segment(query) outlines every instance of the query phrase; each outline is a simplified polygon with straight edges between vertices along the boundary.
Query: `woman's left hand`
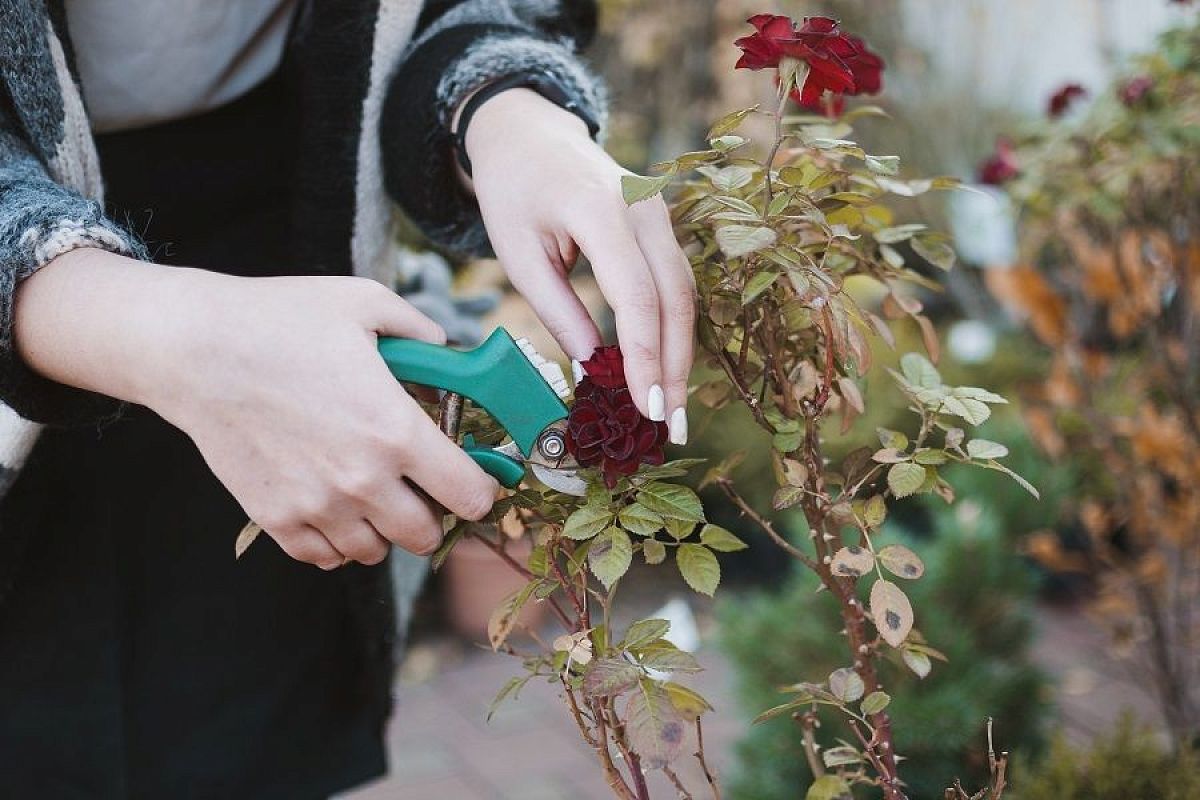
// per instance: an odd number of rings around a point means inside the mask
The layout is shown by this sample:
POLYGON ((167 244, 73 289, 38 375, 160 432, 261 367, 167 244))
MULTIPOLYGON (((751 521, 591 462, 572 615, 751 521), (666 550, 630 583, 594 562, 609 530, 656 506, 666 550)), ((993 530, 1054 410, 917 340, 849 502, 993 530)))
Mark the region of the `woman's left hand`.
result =
POLYGON ((628 174, 591 139, 583 121, 528 89, 511 89, 498 94, 479 107, 467 130, 466 145, 473 169, 473 186, 491 242, 514 287, 528 300, 545 326, 572 360, 583 361, 602 343, 595 324, 567 279, 580 251, 588 258, 602 293, 613 310, 632 398, 643 415, 655 420, 669 419, 670 441, 681 444, 687 439, 687 380, 693 357, 694 285, 689 263, 676 241, 666 204, 660 196, 627 207, 621 194, 621 175, 628 174))

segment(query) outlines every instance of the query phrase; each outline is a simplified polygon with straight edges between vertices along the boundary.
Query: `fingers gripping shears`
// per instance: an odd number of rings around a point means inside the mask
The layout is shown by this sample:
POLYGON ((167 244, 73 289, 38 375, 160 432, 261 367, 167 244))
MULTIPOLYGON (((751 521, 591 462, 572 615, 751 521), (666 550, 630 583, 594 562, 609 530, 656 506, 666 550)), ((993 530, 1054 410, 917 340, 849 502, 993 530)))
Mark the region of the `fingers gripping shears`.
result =
POLYGON ((390 371, 398 380, 443 390, 439 423, 443 431, 457 442, 464 397, 485 410, 506 430, 511 440, 497 447, 478 445, 471 436, 464 437, 462 448, 480 467, 508 488, 516 488, 529 468, 537 479, 553 490, 579 496, 586 495, 586 483, 576 475, 578 465, 568 452, 566 422, 568 411, 563 399, 571 393, 561 368, 541 356, 526 339, 515 339, 503 328, 496 328, 481 345, 466 351, 409 339, 381 338, 377 348, 390 371))

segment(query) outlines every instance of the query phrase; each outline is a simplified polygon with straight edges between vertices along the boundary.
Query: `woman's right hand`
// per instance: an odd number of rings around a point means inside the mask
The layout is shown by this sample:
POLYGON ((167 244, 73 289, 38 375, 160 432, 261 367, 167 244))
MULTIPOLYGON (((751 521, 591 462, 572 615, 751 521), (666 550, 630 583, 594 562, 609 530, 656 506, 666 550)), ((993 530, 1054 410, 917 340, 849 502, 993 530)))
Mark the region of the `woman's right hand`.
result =
POLYGON ((237 278, 203 271, 148 265, 98 250, 76 250, 60 257, 24 281, 18 291, 15 330, 20 355, 36 370, 54 380, 145 405, 191 436, 212 470, 252 518, 292 557, 331 570, 349 559, 373 565, 385 558, 389 541, 418 554, 433 552, 442 539, 441 512, 425 496, 462 518, 479 519, 490 510, 499 484, 452 443, 392 376, 375 348, 379 335, 445 342, 440 327, 381 285, 365 279, 334 277, 237 278))

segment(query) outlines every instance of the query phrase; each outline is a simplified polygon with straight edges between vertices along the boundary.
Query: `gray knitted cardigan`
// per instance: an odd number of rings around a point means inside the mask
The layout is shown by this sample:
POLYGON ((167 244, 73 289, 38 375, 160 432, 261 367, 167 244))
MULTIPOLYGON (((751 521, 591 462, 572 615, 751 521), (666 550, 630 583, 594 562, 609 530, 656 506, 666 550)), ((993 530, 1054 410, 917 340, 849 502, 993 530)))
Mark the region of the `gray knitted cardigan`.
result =
MULTIPOLYGON (((391 262, 393 200, 437 242, 462 250, 487 245, 476 207, 454 183, 447 138, 447 119, 462 98, 486 82, 518 72, 535 71, 551 76, 597 119, 603 115, 603 89, 575 58, 574 50, 592 34, 595 12, 594 0, 315 0, 302 4, 283 63, 298 87, 306 126, 297 133, 308 170, 299 177, 301 199, 293 215, 294 236, 329 272, 381 277, 391 262)), ((0 401, 0 495, 10 485, 35 442, 41 424, 92 423, 117 410, 112 401, 49 382, 32 372, 15 354, 12 325, 14 289, 20 281, 57 256, 78 247, 97 247, 142 258, 147 255, 135 237, 104 213, 102 177, 76 75, 61 0, 0 0, 0 401)), ((0 530, 0 568, 4 562, 3 534, 0 530)))

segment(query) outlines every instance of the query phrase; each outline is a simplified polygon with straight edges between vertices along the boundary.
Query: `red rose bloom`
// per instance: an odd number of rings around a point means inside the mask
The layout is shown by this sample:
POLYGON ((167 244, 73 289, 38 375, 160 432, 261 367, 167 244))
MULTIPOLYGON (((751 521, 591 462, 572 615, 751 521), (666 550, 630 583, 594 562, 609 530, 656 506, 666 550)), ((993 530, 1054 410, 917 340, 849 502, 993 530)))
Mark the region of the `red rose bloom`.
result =
POLYGON ((861 38, 844 34, 836 20, 826 17, 807 17, 799 28, 789 17, 761 14, 747 20, 756 28, 756 33, 739 39, 734 44, 744 51, 735 68, 755 69, 778 68, 783 58, 793 58, 808 63, 809 69, 803 85, 792 90, 791 97, 801 106, 837 115, 844 105, 844 96, 879 92, 882 87, 883 60, 868 49, 861 38), (826 90, 832 94, 828 107, 821 105, 826 90))
POLYGON ((1148 76, 1139 76, 1131 79, 1121 86, 1118 93, 1120 99, 1124 105, 1131 107, 1140 103, 1152 89, 1154 85, 1153 79, 1148 76))
POLYGON ((1047 111, 1048 116, 1053 119, 1060 117, 1067 112, 1075 100, 1085 97, 1088 93, 1084 87, 1078 84, 1067 84, 1054 93, 1048 102, 1047 111))
POLYGON ((662 464, 665 458, 663 448, 667 438, 668 429, 665 423, 652 421, 642 416, 636 407, 625 383, 622 358, 619 346, 600 347, 583 365, 585 375, 575 390, 575 398, 568 417, 567 432, 567 450, 584 467, 598 466, 609 489, 614 488, 620 477, 633 474, 641 464, 662 464))
POLYGON ((1020 173, 1012 143, 1007 138, 1001 137, 997 139, 994 153, 982 162, 979 168, 979 182, 988 185, 999 186, 1017 177, 1020 173))

